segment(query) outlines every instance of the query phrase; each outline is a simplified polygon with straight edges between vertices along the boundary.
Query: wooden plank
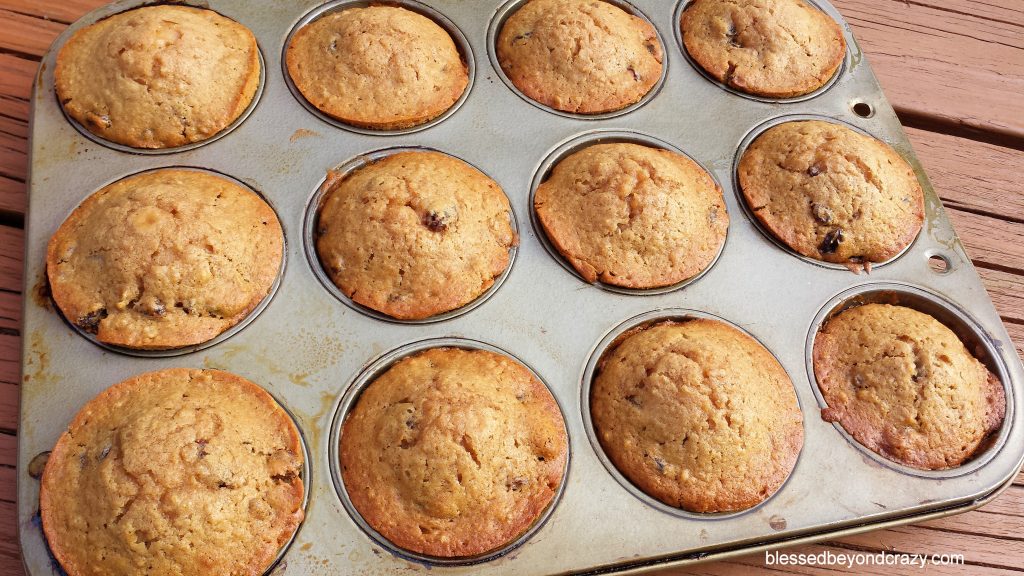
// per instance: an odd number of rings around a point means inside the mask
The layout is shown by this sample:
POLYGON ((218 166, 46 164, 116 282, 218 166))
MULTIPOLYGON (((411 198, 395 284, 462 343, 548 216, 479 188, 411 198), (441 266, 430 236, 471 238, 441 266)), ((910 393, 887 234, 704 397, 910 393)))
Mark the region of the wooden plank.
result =
POLYGON ((924 552, 931 553, 956 552, 964 554, 966 561, 974 563, 982 563, 1008 569, 1024 570, 1024 540, 995 539, 966 533, 957 533, 952 540, 950 534, 917 526, 904 526, 845 537, 840 540, 843 545, 856 547, 869 550, 902 553, 924 552))
POLYGON ((0 433, 0 466, 6 466, 15 467, 17 464, 17 436, 10 434, 0 433))
POLYGON ((28 142, 23 138, 19 138, 0 131, 0 175, 16 180, 25 181, 27 177, 28 165, 28 157, 27 152, 28 142))
POLYGON ((60 22, 65 24, 69 24, 91 10, 108 3, 107 0, 64 0, 45 2, 38 0, 0 0, 0 8, 14 12, 60 22))
POLYGON ((987 264, 1000 267, 1019 270, 1024 267, 1024 224, 1015 223, 1000 219, 948 208, 947 213, 970 258, 977 264, 987 264))
POLYGON ((1009 141, 1024 143, 1024 115, 1020 114, 1020 94, 1024 92, 1024 36, 1019 25, 1019 15, 1009 23, 976 16, 973 11, 976 2, 958 1, 963 10, 951 11, 935 6, 947 6, 954 3, 931 2, 934 6, 902 0, 835 0, 834 3, 851 26, 888 98, 901 117, 927 120, 950 128, 988 136, 997 135, 1009 141))
POLYGON ((27 209, 27 196, 26 183, 5 177, 0 174, 0 213, 6 212, 23 216, 27 209))
MULTIPOLYGON (((21 381, 21 339, 20 335, 0 333, 0 402, 10 401, 13 397, 4 393, 7 387, 17 387, 21 381)), ((0 424, 0 428, 6 427, 0 424)))
POLYGON ((0 502, 0 573, 7 574, 23 574, 23 567, 21 567, 19 538, 18 533, 18 517, 16 504, 7 502, 0 502), (17 559, 17 566, 13 561, 17 559))
POLYGON ((1024 180, 1019 177, 1020 167, 1024 165, 1024 151, 1017 150, 948 135, 911 128, 905 128, 908 137, 932 184, 946 206, 981 212, 992 215, 1024 221, 1024 180))
POLYGON ((61 23, 45 20, 37 17, 29 16, 3 9, 0 9, 0 21, 4 22, 4 26, 0 26, 0 50, 29 55, 38 59, 44 55, 53 41, 67 26, 61 23))
POLYGON ((0 54, 0 96, 28 101, 31 96, 32 85, 38 65, 35 61, 25 59, 9 54, 0 54))
POLYGON ((1022 361, 1024 361, 1024 325, 1015 323, 1004 323, 1004 324, 1022 361))
POLYGON ((24 252, 24 230, 0 225, 0 290, 18 292, 22 291, 22 284, 24 252))
POLYGON ((0 291, 0 331, 11 332, 16 333, 20 331, 22 312, 22 300, 19 293, 0 291))
POLYGON ((1008 273, 1003 271, 978 268, 977 270, 983 281, 989 296, 1002 317, 1006 320, 1024 322, 1024 276, 1008 273))

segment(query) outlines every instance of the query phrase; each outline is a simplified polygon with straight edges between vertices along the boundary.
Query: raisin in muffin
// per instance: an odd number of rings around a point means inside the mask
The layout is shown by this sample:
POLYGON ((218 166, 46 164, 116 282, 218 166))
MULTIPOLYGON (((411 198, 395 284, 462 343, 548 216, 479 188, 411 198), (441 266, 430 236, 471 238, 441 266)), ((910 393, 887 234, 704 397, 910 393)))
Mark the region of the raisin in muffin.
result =
POLYGON ((836 123, 815 120, 786 122, 766 130, 745 150, 738 167, 738 177, 744 198, 753 213, 771 234, 801 255, 827 262, 844 264, 855 270, 894 258, 915 240, 923 224, 924 212, 923 192, 913 169, 898 153, 883 142, 836 123))
POLYGON ((639 101, 657 84, 662 74, 663 48, 652 25, 612 4, 598 0, 530 0, 517 9, 505 22, 497 38, 497 57, 501 67, 512 83, 529 98, 557 110, 582 114, 597 114, 619 110, 639 101))
POLYGON ((562 481, 567 457, 567 436, 561 412, 548 389, 521 364, 504 355, 482 350, 435 348, 402 359, 373 381, 363 392, 345 420, 340 443, 340 463, 345 488, 355 508, 373 529, 397 546, 416 553, 447 558, 478 556, 508 545, 529 529, 552 503, 562 481))
POLYGON ((683 321, 664 321, 627 332, 602 355, 590 394, 591 417, 601 446, 617 469, 642 491, 668 505, 700 514, 746 510, 767 499, 781 487, 795 466, 803 441, 802 416, 790 378, 771 353, 749 336, 722 322, 702 318, 683 321))
POLYGON ((47 253, 47 273, 53 300, 68 321, 96 335, 99 342, 136 349, 170 349, 205 343, 240 322, 267 297, 279 273, 283 256, 283 232, 274 210, 255 193, 235 183, 210 173, 183 169, 162 169, 130 176, 107 186, 87 198, 65 221, 50 240, 47 253))
POLYGON ((132 147, 156 149, 175 147, 210 138, 234 122, 248 107, 255 95, 260 79, 260 59, 255 37, 246 27, 211 10, 175 5, 155 5, 125 11, 78 30, 62 47, 56 60, 55 79, 57 96, 67 114, 96 135, 110 141, 132 147))
POLYGON ((261 575, 271 564, 303 519, 304 486, 301 476, 304 456, 298 431, 290 416, 263 389, 246 379, 221 371, 176 368, 141 374, 112 386, 85 405, 60 437, 46 464, 40 487, 40 515, 49 547, 68 576, 100 576, 146 574, 202 574, 261 575))
POLYGON ((422 124, 442 114, 458 101, 468 85, 467 67, 448 32, 428 17, 403 8, 379 5, 355 7, 330 13, 301 28, 288 45, 286 59, 288 72, 297 88, 312 105, 331 117, 354 126, 376 129, 400 129, 422 124))
POLYGON ((890 460, 920 469, 933 470, 955 467, 972 457, 987 436, 1000 428, 1005 414, 1005 391, 998 379, 970 353, 951 330, 931 316, 910 308, 885 304, 867 304, 846 310, 827 321, 815 338, 813 353, 814 372, 827 408, 821 411, 823 419, 838 423, 862 445, 890 460))
POLYGON ((551 176, 536 189, 534 204, 537 215, 548 237, 560 252, 587 281, 640 289, 672 285, 697 275, 711 264, 724 243, 729 221, 721 189, 706 171, 686 156, 666 150, 629 143, 594 144, 563 159, 553 168, 551 176))
POLYGON ((509 201, 497 183, 465 162, 435 151, 417 151, 395 153, 343 175, 329 178, 326 193, 318 212, 316 247, 319 260, 335 285, 354 302, 403 321, 422 319, 460 308, 485 293, 510 264, 510 250, 518 241, 511 223, 509 201))
POLYGON ((694 0, 684 11, 681 23, 684 46, 694 61, 714 78, 740 91, 761 96, 778 98, 793 97, 813 92, 824 85, 832 78, 843 61, 846 45, 841 28, 831 17, 802 0, 694 0))

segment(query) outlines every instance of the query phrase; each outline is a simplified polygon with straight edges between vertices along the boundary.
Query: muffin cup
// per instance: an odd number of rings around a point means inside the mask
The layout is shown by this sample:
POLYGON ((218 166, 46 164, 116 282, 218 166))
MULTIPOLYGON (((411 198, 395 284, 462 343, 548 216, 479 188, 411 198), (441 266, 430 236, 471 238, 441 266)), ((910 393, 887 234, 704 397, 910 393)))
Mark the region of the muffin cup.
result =
MULTIPOLYGON (((798 474, 804 450, 802 445, 795 464, 786 479, 774 493, 752 507, 740 511, 709 513, 693 512, 669 505, 649 495, 634 484, 618 469, 605 452, 599 441, 592 418, 590 406, 591 390, 601 359, 635 329, 648 327, 662 321, 671 320, 682 321, 696 319, 710 320, 724 324, 751 338, 771 354, 782 367, 776 355, 761 340, 741 327, 716 315, 695 310, 679 308, 665 308, 646 312, 623 321, 607 332, 593 348, 584 369, 581 381, 580 403, 584 427, 591 445, 597 457, 608 472, 627 491, 645 504, 667 514, 681 518, 701 521, 730 519, 758 511, 784 492, 789 481, 798 474)), ((806 413, 794 383, 794 395, 801 413, 806 413)))
POLYGON ((981 468, 997 454, 1005 444, 1013 420, 1014 400, 1005 363, 995 349, 995 342, 970 315, 954 303, 931 291, 908 284, 889 282, 879 282, 859 285, 839 293, 824 305, 811 323, 805 346, 805 363, 812 390, 822 410, 828 407, 822 394, 814 371, 813 352, 815 339, 821 329, 830 319, 846 310, 865 304, 887 304, 907 307, 931 316, 951 330, 963 342, 969 353, 982 362, 989 371, 998 378, 1004 389, 1006 412, 1000 429, 984 438, 974 454, 962 464, 944 470, 926 470, 904 465, 886 458, 861 444, 838 422, 831 423, 839 434, 864 454, 879 464, 905 474, 926 478, 942 479, 967 475, 981 468))
MULTIPOLYGON (((848 39, 842 62, 828 81, 820 87, 809 93, 797 96, 785 98, 774 98, 743 92, 724 83, 715 78, 692 58, 683 41, 681 26, 683 14, 694 0, 680 0, 673 13, 672 22, 676 44, 685 59, 692 68, 709 82, 717 86, 723 90, 752 101, 776 104, 783 104, 803 102, 821 95, 829 91, 845 74, 849 66, 853 66, 854 59, 851 55, 852 44, 848 39)), ((815 0, 804 0, 814 8, 824 13, 838 24, 842 22, 830 10, 826 9, 815 0)), ((845 35, 848 30, 840 25, 842 31, 845 35)))
POLYGON ((348 384, 336 403, 328 441, 328 453, 330 474, 338 497, 350 517, 366 535, 395 556, 430 567, 435 566, 465 566, 493 561, 506 555, 523 545, 543 527, 559 503, 567 483, 572 456, 572 439, 566 424, 566 460, 561 483, 550 503, 533 524, 523 534, 496 550, 472 557, 446 558, 424 555, 398 547, 370 526, 351 502, 341 473, 340 458, 340 444, 344 420, 356 405, 363 390, 399 361, 426 350, 443 347, 487 351, 507 357, 523 366, 548 389, 557 404, 565 425, 565 411, 548 383, 530 366, 512 354, 498 347, 475 340, 453 337, 443 337, 418 341, 398 347, 375 358, 348 384))
MULTIPOLYGON (((570 273, 581 281, 616 294, 647 296, 664 294, 681 289, 699 280, 714 268, 725 249, 728 239, 728 230, 720 248, 710 263, 701 271, 695 275, 680 282, 664 287, 645 289, 627 288, 596 281, 592 283, 587 281, 560 252, 548 236, 537 215, 534 202, 537 189, 550 175, 555 166, 567 157, 592 145, 614 143, 628 143, 668 150, 681 155, 691 160, 707 173, 720 189, 724 190, 714 173, 703 164, 685 152, 673 145, 653 137, 635 131, 621 130, 594 130, 574 137, 564 142, 548 153, 535 172, 531 182, 528 209, 535 234, 551 257, 570 273)), ((728 210, 723 202, 723 207, 728 210)))
MULTIPOLYGON (((49 289, 49 280, 45 279, 47 297, 51 306, 68 326, 85 339, 102 348, 121 355, 148 358, 165 358, 185 355, 204 350, 217 345, 227 340, 244 329, 252 322, 268 307, 278 290, 286 268, 288 249, 286 233, 282 239, 281 264, 275 279, 265 297, 240 321, 215 337, 202 343, 181 347, 165 349, 137 349, 112 344, 100 341, 96 335, 81 327, 67 318, 53 299, 49 289)), ((171 165, 158 167, 129 174, 96 188, 87 198, 96 192, 116 182, 146 173, 170 169, 177 169, 208 173, 227 180, 255 194, 272 209, 279 222, 283 223, 279 212, 266 196, 248 184, 236 178, 218 171, 199 167, 171 165)))
POLYGON ((498 8, 491 20, 487 32, 487 42, 489 57, 495 73, 510 90, 529 104, 553 114, 569 118, 585 120, 601 120, 613 118, 627 114, 641 108, 657 96, 665 82, 668 75, 669 64, 665 42, 660 33, 649 18, 637 8, 624 0, 600 0, 619 8, 632 15, 642 19, 652 25, 659 43, 663 47, 662 73, 659 79, 649 91, 638 101, 621 109, 597 114, 581 114, 558 110, 532 99, 515 86, 505 73, 498 60, 497 53, 497 43, 499 35, 507 19, 529 0, 509 0, 498 8))
MULTIPOLYGON (((304 517, 288 539, 280 548, 274 560, 262 573, 265 576, 281 573, 286 566, 282 561, 305 524, 313 481, 311 465, 311 455, 304 431, 295 415, 281 400, 277 394, 260 385, 262 389, 268 393, 291 420, 298 432, 299 440, 303 456, 303 463, 300 477, 303 481, 303 498, 301 504, 304 517)), ((38 531, 49 556, 54 572, 62 576, 68 576, 54 556, 42 527, 40 515, 38 511, 33 517, 32 527, 38 531)), ((39 462, 45 462, 49 456, 49 450, 34 456, 33 465, 39 462)), ((42 474, 42 465, 36 474, 31 474, 35 480, 40 481, 42 474)))
POLYGON ((321 120, 338 128, 359 134, 383 136, 405 135, 428 129, 446 120, 460 108, 472 91, 476 76, 475 58, 468 39, 454 23, 439 11, 415 0, 389 0, 385 5, 404 8, 429 18, 449 34, 467 67, 468 83, 462 94, 452 106, 438 116, 426 122, 408 128, 398 129, 378 129, 362 127, 347 123, 332 117, 320 110, 306 99, 294 82, 287 68, 287 52, 294 36, 302 28, 323 16, 349 8, 366 7, 380 3, 369 0, 333 0, 315 8, 304 15, 293 27, 285 39, 281 54, 281 68, 286 85, 296 100, 309 112, 321 120))
MULTIPOLYGON (((308 201, 303 221, 303 237, 308 263, 314 275, 329 293, 347 306, 360 313, 378 320, 400 324, 429 324, 449 320, 468 313, 485 302, 496 293, 512 270, 518 250, 518 245, 510 248, 508 265, 487 290, 470 302, 453 310, 422 319, 406 320, 396 318, 355 302, 336 286, 324 269, 316 249, 317 229, 319 214, 324 198, 330 189, 329 178, 325 176, 308 201)), ((333 169, 332 173, 343 176, 391 155, 404 152, 418 152, 429 151, 445 154, 464 162, 462 159, 432 148, 407 146, 382 149, 357 156, 333 169)), ((513 232, 519 238, 519 226, 513 210, 509 210, 509 217, 513 232)), ((483 171, 469 163, 465 163, 486 175, 483 171)))
MULTIPOLYGON (((771 128, 788 122, 814 120, 822 121, 846 127, 858 133, 875 139, 888 145, 890 144, 859 127, 837 118, 811 114, 794 114, 773 118, 755 127, 744 136, 735 153, 732 170, 732 186, 738 203, 742 208, 747 220, 751 222, 763 236, 784 251, 799 259, 816 266, 849 273, 851 269, 848 265, 818 260, 801 254, 776 237, 754 214, 744 196, 739 180, 739 168, 742 157, 755 140, 771 128)), ((921 235, 920 231, 913 241, 909 243, 897 254, 884 262, 870 263, 870 270, 874 270, 890 264, 898 260, 911 250, 921 235)))
MULTIPOLYGON (((166 148, 138 148, 114 142, 95 134, 69 115, 58 100, 58 107, 65 118, 82 136, 104 147, 131 154, 154 156, 180 153, 198 148, 212 143, 224 137, 240 126, 256 108, 263 94, 266 78, 266 66, 262 51, 257 39, 257 55, 259 63, 259 78, 257 87, 249 104, 237 118, 220 131, 206 139, 179 146, 166 148)), ((160 5, 180 5, 196 7, 211 10, 207 5, 195 4, 188 2, 158 1, 108 13, 102 17, 90 22, 82 20, 75 23, 75 27, 79 29, 115 15, 144 7, 160 5)), ((217 12, 221 16, 236 21, 228 16, 217 12)), ((57 98, 55 90, 53 96, 57 98)))

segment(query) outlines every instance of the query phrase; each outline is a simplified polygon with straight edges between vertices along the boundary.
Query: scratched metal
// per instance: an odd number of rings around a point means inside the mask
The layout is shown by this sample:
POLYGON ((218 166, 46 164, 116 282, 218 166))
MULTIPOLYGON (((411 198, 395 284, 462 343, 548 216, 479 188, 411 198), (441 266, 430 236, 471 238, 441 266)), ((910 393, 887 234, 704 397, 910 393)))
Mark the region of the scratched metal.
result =
MULTIPOLYGON (((292 28, 321 4, 315 0, 257 3, 245 0, 210 0, 209 6, 254 30, 265 64, 263 93, 246 118, 216 141, 169 154, 131 154, 86 137, 63 116, 52 89, 55 53, 74 29, 142 2, 134 0, 95 10, 60 36, 44 59, 34 92, 25 292, 32 295, 42 277, 46 242, 66 216, 91 192, 126 175, 163 166, 194 166, 228 174, 263 194, 280 214, 287 239, 287 263, 276 294, 262 313, 231 337, 208 348, 171 357, 133 357, 99 347, 73 330, 38 298, 26 298, 18 481, 19 518, 26 565, 33 576, 57 573, 38 528, 38 482, 27 474, 29 460, 50 448, 74 413, 88 400, 113 383, 140 372, 174 366, 223 368, 265 385, 295 416, 308 442, 310 494, 306 520, 275 572, 287 575, 440 571, 455 574, 535 574, 609 570, 638 571, 748 552, 781 542, 809 541, 967 510, 993 497, 1017 473, 1024 455, 1021 401, 1024 371, 1002 324, 848 27, 842 24, 850 48, 843 67, 829 87, 813 97, 776 102, 738 95, 712 82, 690 64, 681 49, 675 25, 682 7, 675 1, 633 0, 632 4, 654 23, 664 44, 667 70, 661 87, 635 109, 594 119, 554 113, 517 95, 497 68, 489 44, 501 20, 517 2, 424 0, 463 34, 476 70, 468 96, 450 116, 424 129, 383 135, 344 129, 313 115, 294 95, 282 74, 281 54, 292 28), (433 338, 458 338, 504 349, 538 372, 564 409, 572 457, 563 493, 544 525, 510 553, 470 566, 443 566, 393 553, 378 543, 347 510, 330 473, 332 426, 349 388, 371 363, 406 345, 433 338), (584 420, 584 379, 607 342, 621 329, 648 318, 691 314, 718 316, 749 332, 773 352, 791 376, 805 417, 805 444, 793 476, 774 497, 749 512, 717 516, 676 513, 627 488, 606 467, 584 420), (509 196, 522 238, 514 264, 501 286, 474 309, 439 322, 416 324, 382 321, 340 301, 323 286, 305 250, 304 219, 328 170, 378 150, 414 146, 434 148, 468 161, 496 180, 509 196), (819 418, 820 399, 806 358, 815 329, 836 308, 871 300, 901 302, 934 313, 959 333, 1007 386, 1009 410, 1005 426, 986 453, 957 470, 924 474, 884 461, 858 447, 839 428, 819 418), (531 190, 553 154, 602 130, 610 138, 663 141, 705 165, 722 185, 731 220, 727 242, 716 264, 704 276, 675 290, 638 294, 586 285, 546 249, 530 214, 531 190), (733 178, 735 156, 748 137, 777 117, 807 114, 841 121, 889 142, 913 164, 925 186, 927 219, 921 236, 901 257, 865 276, 803 260, 765 236, 742 207, 733 178), (946 273, 933 272, 927 260, 934 256, 949 263, 946 273), (868 118, 853 113, 856 102, 872 107, 868 118)), ((818 5, 842 23, 832 6, 818 5)))

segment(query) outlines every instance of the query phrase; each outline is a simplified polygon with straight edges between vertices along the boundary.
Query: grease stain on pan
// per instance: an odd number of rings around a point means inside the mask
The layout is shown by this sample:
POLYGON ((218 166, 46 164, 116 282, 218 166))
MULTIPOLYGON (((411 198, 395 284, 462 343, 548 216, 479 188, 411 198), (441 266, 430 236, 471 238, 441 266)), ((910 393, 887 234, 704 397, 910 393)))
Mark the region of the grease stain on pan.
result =
POLYGON ((319 137, 322 135, 315 131, 303 128, 299 128, 293 132, 289 139, 289 142, 294 142, 303 138, 314 137, 319 137))

